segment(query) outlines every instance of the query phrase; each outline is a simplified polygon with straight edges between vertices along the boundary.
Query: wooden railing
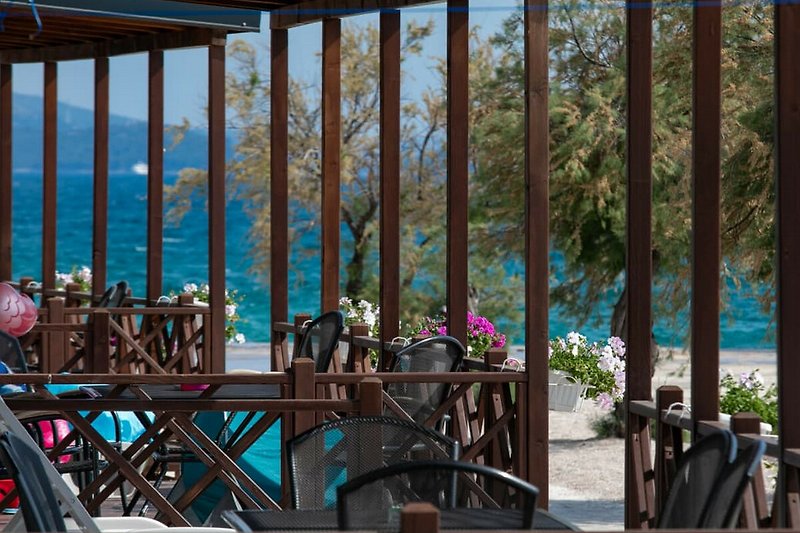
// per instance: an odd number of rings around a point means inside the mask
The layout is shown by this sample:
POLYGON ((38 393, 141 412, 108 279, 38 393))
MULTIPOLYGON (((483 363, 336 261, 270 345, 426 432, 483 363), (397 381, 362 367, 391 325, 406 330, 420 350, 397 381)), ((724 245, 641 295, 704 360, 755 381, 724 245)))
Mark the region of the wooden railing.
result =
POLYGON ((179 295, 175 302, 154 302, 128 296, 120 308, 101 308, 88 305, 96 302, 90 293, 80 292, 78 284, 68 284, 64 290, 44 290, 30 283, 29 278, 23 278, 17 286, 21 291, 40 301, 38 322, 29 333, 19 340, 34 370, 52 373, 57 372, 163 374, 182 374, 207 373, 211 367, 210 354, 204 347, 208 345, 211 332, 208 326, 210 314, 208 307, 196 305, 191 294, 179 295))
MULTIPOLYGON (((635 433, 631 461, 635 486, 631 492, 636 498, 626 504, 634 505, 641 522, 632 525, 637 529, 648 529, 655 526, 682 454, 692 439, 692 432, 696 431, 698 437, 729 426, 719 421, 694 421, 690 413, 683 408, 683 391, 677 386, 664 386, 658 389, 655 402, 639 401, 631 402, 628 423, 639 430, 635 433), (654 441, 650 438, 651 426, 655 428, 654 441)), ((739 526, 747 529, 776 528, 781 504, 786 506, 787 528, 800 528, 800 491, 797 486, 800 475, 800 450, 786 450, 781 461, 777 436, 761 435, 761 420, 755 413, 740 413, 731 416, 730 429, 736 434, 740 449, 758 439, 767 444, 764 462, 756 473, 744 496, 739 526), (772 469, 782 468, 786 476, 785 489, 781 490, 781 484, 771 488, 764 480, 763 465, 768 463, 772 469)))

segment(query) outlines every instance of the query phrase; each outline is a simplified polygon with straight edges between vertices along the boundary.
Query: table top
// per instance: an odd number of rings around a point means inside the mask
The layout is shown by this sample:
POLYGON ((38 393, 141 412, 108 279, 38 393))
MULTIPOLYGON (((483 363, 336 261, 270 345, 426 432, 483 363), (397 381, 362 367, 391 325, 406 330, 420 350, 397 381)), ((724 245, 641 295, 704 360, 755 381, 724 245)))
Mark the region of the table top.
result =
MULTIPOLYGON (((223 511, 222 518, 235 529, 244 533, 275 530, 338 530, 336 509, 316 510, 290 510, 281 511, 259 510, 223 511)), ((518 527, 520 519, 518 510, 500 509, 449 509, 440 511, 441 529, 505 529, 518 527)), ((575 525, 544 510, 537 509, 534 518, 534 529, 545 530, 579 530, 575 525)))

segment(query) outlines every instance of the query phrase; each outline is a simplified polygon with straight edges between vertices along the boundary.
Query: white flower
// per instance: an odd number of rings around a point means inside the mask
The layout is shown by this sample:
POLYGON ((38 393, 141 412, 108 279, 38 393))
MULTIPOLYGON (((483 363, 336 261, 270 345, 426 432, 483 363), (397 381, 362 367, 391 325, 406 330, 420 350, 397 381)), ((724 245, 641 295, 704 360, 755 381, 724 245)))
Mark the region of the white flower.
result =
POLYGON ((585 339, 585 337, 577 332, 571 331, 566 335, 566 340, 568 344, 577 345, 581 344, 585 339))
POLYGON ((350 298, 346 297, 340 297, 339 302, 340 306, 345 306, 349 307, 352 306, 352 301, 350 298))
POLYGON ((238 344, 242 344, 246 342, 245 336, 241 333, 237 333, 234 337, 234 341, 238 344))
POLYGON ((230 304, 225 306, 225 311, 226 317, 231 317, 235 315, 237 310, 237 306, 232 304, 230 304))
POLYGON ((83 281, 87 283, 91 283, 92 277, 92 273, 90 268, 84 265, 77 273, 78 278, 83 281))
POLYGON ((572 355, 577 356, 578 356, 579 351, 579 347, 576 343, 572 348, 571 351, 572 355))
POLYGON ((614 406, 614 402, 610 394, 604 392, 597 395, 596 401, 598 406, 604 409, 610 409, 614 406))
POLYGON ((183 288, 184 292, 194 293, 198 291, 198 286, 194 283, 185 283, 183 288))
POLYGON ((208 284, 202 284, 200 287, 200 291, 205 294, 208 295, 210 291, 209 286, 208 284))

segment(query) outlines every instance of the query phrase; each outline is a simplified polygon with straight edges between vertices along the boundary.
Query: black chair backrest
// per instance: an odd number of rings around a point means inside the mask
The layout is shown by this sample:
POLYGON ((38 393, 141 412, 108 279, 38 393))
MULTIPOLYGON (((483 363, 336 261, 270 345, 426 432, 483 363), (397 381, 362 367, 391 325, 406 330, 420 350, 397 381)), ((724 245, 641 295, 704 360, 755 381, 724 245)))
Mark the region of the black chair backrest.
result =
POLYGON ((109 287, 104 293, 98 303, 96 307, 107 308, 105 307, 112 308, 120 307, 122 303, 127 295, 128 285, 126 281, 121 281, 109 287))
POLYGON ((658 521, 658 528, 698 529, 702 526, 704 514, 716 483, 726 466, 735 459, 737 445, 735 435, 726 429, 708 435, 699 440, 685 452, 677 469, 658 521))
POLYGON ((57 497, 49 483, 45 467, 40 459, 39 451, 34 449, 31 444, 8 431, 0 434, 0 459, 11 474, 19 495, 20 509, 23 515, 27 532, 63 532, 67 530, 57 497))
POLYGON ((315 372, 320 373, 327 372, 334 352, 338 345, 339 339, 344 327, 344 315, 339 311, 333 311, 322 314, 307 325, 297 356, 302 357, 308 357, 313 359, 315 363, 315 372))
POLYGON ((422 459, 457 459, 460 448, 457 441, 410 421, 392 417, 369 416, 344 418, 317 426, 287 442, 287 454, 289 466, 291 495, 294 507, 298 509, 310 509, 331 508, 335 506, 335 488, 343 482, 375 469, 394 464, 422 459))
POLYGON ((442 510, 441 529, 532 529, 538 492, 536 487, 505 472, 483 465, 453 461, 427 460, 397 464, 366 473, 341 485, 337 490, 337 516, 340 529, 399 530, 399 508, 408 502, 427 502, 442 510))
POLYGON ((748 485, 757 471, 766 449, 766 443, 762 441, 755 441, 748 447, 740 451, 737 458, 726 466, 719 478, 712 492, 712 496, 707 507, 702 527, 709 529, 734 529, 737 524, 742 505, 742 498, 748 485))
POLYGON ((0 330, 0 361, 4 363, 13 373, 27 373, 28 369, 25 356, 17 339, 13 336, 4 331, 0 330))
MULTIPOLYGON (((427 338, 404 348, 395 354, 390 371, 395 372, 414 372, 447 373, 459 370, 466 352, 464 347, 455 337, 445 336, 437 336, 427 338)), ((451 389, 450 383, 390 383, 387 387, 387 394, 405 410, 417 423, 423 424, 445 400, 451 389)))

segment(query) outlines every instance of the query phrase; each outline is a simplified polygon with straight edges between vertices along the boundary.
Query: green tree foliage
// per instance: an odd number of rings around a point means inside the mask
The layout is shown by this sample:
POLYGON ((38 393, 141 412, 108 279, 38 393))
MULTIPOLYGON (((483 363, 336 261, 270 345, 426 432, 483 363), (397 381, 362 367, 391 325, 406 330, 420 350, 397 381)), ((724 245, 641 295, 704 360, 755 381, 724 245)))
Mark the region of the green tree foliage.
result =
MULTIPOLYGON (((342 87, 341 218, 348 232, 343 239, 343 258, 346 274, 342 293, 356 299, 378 300, 378 265, 377 261, 379 194, 379 79, 378 32, 375 26, 344 25, 342 36, 342 87)), ((402 114, 401 149, 402 285, 405 295, 402 320, 407 322, 438 308, 443 300, 443 289, 436 279, 444 276, 443 258, 445 207, 445 107, 439 93, 430 91, 403 103, 402 114)), ((243 203, 252 222, 249 235, 253 245, 251 252, 254 270, 264 276, 269 268, 270 196, 269 80, 262 77, 265 68, 259 63, 257 50, 245 43, 235 40, 228 49, 234 67, 227 80, 228 127, 239 134, 233 157, 227 167, 227 189, 230 195, 243 203)), ((319 246, 302 249, 302 236, 318 230, 320 222, 321 176, 319 163, 321 123, 320 88, 291 78, 289 94, 289 150, 290 238, 293 249, 309 254, 319 254, 319 246)), ((174 186, 167 189, 167 198, 171 203, 170 217, 176 221, 204 197, 207 175, 204 169, 184 169, 174 186)), ((432 23, 421 25, 411 23, 405 28, 402 53, 404 58, 422 53, 421 43, 432 31, 432 23)))
MULTIPOLYGON (((586 319, 611 289, 621 289, 625 257, 626 130, 625 67, 625 11, 617 4, 603 0, 587 5, 568 0, 553 5, 550 28, 550 178, 551 234, 553 247, 565 255, 565 273, 553 286, 553 300, 566 306, 578 320, 586 319)), ((771 23, 764 6, 751 4, 723 9, 725 26, 723 70, 723 250, 725 257, 724 276, 735 283, 771 281, 772 218, 771 119, 771 23)), ((658 294, 656 301, 662 316, 676 317, 688 300, 691 212, 691 8, 657 8, 654 27, 653 118, 653 254, 658 294)), ((474 124, 477 182, 472 199, 473 212, 492 217, 494 223, 485 225, 485 242, 500 242, 509 255, 522 253, 524 138, 522 16, 518 13, 507 20, 502 31, 490 41, 497 58, 491 76, 483 76, 473 90, 482 110, 474 124)))

